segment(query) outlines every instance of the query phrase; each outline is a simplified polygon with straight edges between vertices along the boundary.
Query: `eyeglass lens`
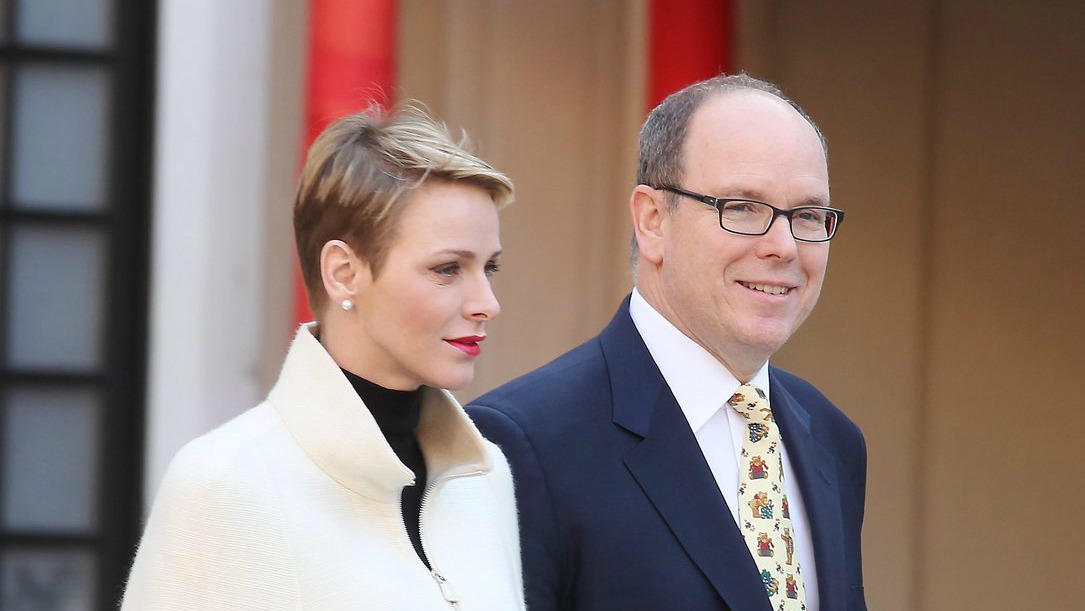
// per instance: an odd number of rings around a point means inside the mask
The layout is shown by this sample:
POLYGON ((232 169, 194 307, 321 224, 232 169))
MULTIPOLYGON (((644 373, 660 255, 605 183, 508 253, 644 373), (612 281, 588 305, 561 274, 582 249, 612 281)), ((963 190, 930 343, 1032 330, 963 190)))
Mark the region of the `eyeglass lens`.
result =
MULTIPOLYGON (((775 216, 774 210, 765 204, 749 201, 730 201, 720 206, 719 211, 721 227, 737 233, 756 235, 766 233, 775 216)), ((801 240, 822 241, 832 238, 838 218, 835 212, 814 207, 801 207, 791 210, 791 229, 794 237, 801 240)))

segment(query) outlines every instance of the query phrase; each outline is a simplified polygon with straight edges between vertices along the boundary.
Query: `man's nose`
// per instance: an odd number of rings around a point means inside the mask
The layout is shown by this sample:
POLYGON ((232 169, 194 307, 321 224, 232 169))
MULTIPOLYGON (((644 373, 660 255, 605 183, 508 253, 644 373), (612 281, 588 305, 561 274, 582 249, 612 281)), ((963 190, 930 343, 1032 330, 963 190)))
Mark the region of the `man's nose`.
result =
POLYGON ((797 242, 793 235, 789 217, 778 215, 771 222, 768 232, 760 237, 759 252, 762 256, 775 256, 785 259, 790 259, 797 255, 797 242))

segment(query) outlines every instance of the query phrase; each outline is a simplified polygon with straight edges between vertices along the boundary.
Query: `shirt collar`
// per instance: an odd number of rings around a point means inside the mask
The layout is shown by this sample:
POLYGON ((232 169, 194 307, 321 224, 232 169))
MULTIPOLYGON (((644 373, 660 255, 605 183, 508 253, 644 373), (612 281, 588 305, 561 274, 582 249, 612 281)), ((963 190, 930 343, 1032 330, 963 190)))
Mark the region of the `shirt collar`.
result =
MULTIPOLYGON (((629 309, 632 320, 665 380, 695 433, 718 411, 741 384, 729 370, 706 350, 680 331, 641 296, 635 287, 631 297, 629 309)), ((757 371, 750 383, 769 393, 768 362, 757 371)))

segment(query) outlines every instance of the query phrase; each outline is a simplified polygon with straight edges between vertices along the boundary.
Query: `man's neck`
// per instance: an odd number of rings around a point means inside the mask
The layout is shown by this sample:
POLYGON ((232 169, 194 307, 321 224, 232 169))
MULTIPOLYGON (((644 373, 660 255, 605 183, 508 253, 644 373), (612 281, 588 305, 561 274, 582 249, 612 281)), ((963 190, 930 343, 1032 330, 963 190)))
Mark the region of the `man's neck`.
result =
POLYGON ((742 349, 723 350, 716 346, 704 341, 695 334, 689 328, 674 311, 659 292, 651 290, 651 283, 645 286, 638 283, 634 289, 643 299, 645 303, 676 329, 711 355, 725 367, 741 383, 748 383, 767 364, 769 355, 756 354, 758 355, 747 354, 742 349))

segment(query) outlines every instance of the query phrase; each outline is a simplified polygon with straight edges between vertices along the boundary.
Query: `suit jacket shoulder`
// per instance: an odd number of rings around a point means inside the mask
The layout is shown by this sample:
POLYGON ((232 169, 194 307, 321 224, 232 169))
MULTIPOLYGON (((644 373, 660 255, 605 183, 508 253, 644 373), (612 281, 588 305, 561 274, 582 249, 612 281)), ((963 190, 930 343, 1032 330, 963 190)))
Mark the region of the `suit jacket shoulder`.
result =
POLYGON ((811 419, 817 419, 821 424, 820 433, 832 435, 830 441, 833 446, 861 450, 865 457, 865 441, 860 428, 841 410, 811 383, 797 375, 776 367, 770 367, 770 380, 788 393, 811 419))
POLYGON ((519 377, 472 401, 470 405, 488 405, 522 417, 529 417, 535 410, 546 409, 552 413, 553 409, 575 401, 586 390, 605 390, 607 373, 600 344, 596 336, 537 369, 519 377))

